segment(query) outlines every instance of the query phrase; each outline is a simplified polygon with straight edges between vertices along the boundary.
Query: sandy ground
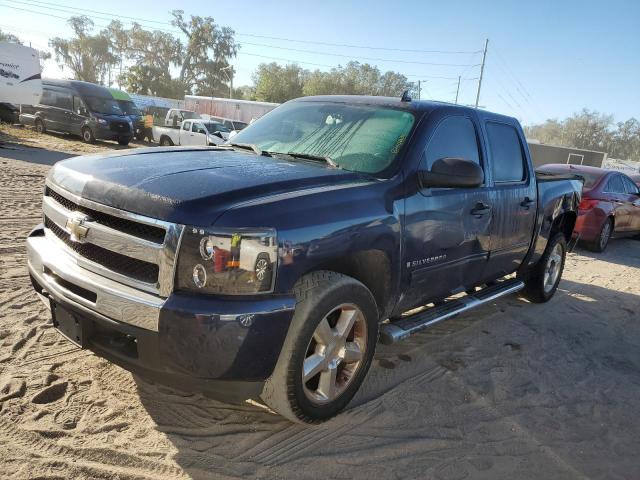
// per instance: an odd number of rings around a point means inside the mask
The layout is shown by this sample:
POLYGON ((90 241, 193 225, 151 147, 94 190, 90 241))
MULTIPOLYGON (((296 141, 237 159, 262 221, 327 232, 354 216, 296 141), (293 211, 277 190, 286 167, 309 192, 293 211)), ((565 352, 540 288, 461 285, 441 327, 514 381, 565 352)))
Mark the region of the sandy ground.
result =
POLYGON ((444 323, 394 347, 379 346, 373 366, 361 391, 344 414, 316 428, 294 425, 251 405, 233 406, 153 385, 61 339, 51 326, 48 312, 31 291, 25 267, 25 234, 39 219, 43 176, 49 168, 0 157, 0 476, 13 479, 157 479, 161 478, 384 479, 639 479, 640 473, 640 240, 614 240, 605 254, 596 255, 580 250, 570 255, 558 295, 546 305, 533 305, 513 296, 444 323))
POLYGON ((26 160, 30 162, 50 165, 69 156, 103 152, 113 150, 117 150, 152 146, 150 144, 134 140, 127 146, 120 146, 116 141, 97 141, 93 144, 87 144, 78 137, 70 135, 52 133, 38 134, 34 128, 11 125, 4 123, 0 123, 0 147, 6 150, 10 150, 14 153, 9 157, 26 160))

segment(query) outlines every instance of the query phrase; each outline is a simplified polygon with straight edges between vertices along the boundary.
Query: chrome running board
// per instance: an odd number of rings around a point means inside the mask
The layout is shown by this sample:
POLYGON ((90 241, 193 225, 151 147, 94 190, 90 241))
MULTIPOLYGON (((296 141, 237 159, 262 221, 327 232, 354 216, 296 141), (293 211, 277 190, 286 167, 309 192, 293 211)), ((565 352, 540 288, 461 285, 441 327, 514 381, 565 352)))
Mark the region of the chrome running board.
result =
POLYGON ((393 322, 381 325, 380 334, 380 342, 387 345, 395 343, 446 319, 496 299, 516 292, 524 288, 524 282, 515 280, 506 280, 456 299, 450 300, 441 305, 428 308, 413 315, 402 318, 393 322))

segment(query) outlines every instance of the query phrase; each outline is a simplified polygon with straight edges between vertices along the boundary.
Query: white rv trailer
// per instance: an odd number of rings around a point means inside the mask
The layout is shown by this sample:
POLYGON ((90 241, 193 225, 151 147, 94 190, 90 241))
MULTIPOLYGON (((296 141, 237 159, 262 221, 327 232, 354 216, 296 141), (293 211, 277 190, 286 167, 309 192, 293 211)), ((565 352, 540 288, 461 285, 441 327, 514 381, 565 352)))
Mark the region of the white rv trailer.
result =
POLYGON ((22 104, 33 105, 39 103, 42 93, 41 70, 38 51, 29 47, 14 43, 0 42, 0 103, 10 103, 16 105, 22 104))

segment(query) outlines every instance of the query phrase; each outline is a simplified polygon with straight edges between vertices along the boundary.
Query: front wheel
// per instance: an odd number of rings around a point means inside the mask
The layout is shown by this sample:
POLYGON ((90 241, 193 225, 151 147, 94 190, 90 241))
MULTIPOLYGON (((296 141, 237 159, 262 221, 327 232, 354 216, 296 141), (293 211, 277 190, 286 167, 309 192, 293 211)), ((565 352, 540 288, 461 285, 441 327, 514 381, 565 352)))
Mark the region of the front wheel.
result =
POLYGON ((117 143, 122 146, 127 146, 130 142, 131 139, 127 137, 123 137, 125 138, 118 138, 117 143))
POLYGON ((35 121, 35 128, 38 134, 46 133, 46 128, 42 119, 38 118, 35 121))
POLYGON ((84 142, 89 143, 95 143, 95 137, 90 127, 84 127, 81 132, 82 136, 84 142))
POLYGON ((307 275, 298 281, 295 288, 297 304, 288 334, 273 373, 265 384, 261 397, 266 404, 278 413, 292 421, 308 423, 318 423, 334 416, 346 407, 362 383, 371 364, 378 336, 378 313, 375 301, 371 293, 362 283, 348 276, 328 271, 318 271, 307 275))
POLYGON ((553 296, 557 289, 562 276, 565 262, 567 248, 566 239, 562 233, 558 233, 550 239, 543 255, 534 269, 530 276, 525 279, 525 287, 522 293, 525 298, 534 303, 541 303, 549 301, 553 296))

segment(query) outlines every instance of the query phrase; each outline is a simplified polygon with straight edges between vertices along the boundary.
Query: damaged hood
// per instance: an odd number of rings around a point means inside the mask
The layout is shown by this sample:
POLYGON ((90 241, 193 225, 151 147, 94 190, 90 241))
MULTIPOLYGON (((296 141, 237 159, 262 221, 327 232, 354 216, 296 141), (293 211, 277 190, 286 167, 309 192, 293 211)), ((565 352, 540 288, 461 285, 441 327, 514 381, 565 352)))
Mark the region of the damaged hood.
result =
POLYGON ((199 148, 148 148, 124 152, 76 157, 59 162, 50 171, 47 181, 65 190, 92 201, 142 215, 172 222, 193 225, 210 225, 226 210, 237 204, 269 195, 358 181, 367 182, 369 178, 360 174, 331 168, 319 163, 292 161, 225 149, 199 148))

